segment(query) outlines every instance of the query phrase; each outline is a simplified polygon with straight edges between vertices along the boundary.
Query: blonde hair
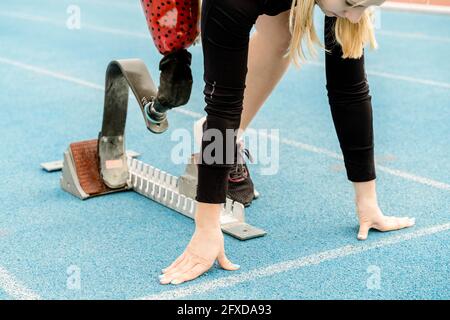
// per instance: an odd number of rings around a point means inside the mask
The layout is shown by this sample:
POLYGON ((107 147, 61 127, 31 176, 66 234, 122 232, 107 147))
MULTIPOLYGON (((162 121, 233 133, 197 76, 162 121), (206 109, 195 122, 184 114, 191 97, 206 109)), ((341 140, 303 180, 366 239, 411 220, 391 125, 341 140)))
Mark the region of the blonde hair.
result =
MULTIPOLYGON (((289 48, 285 56, 289 57, 290 61, 293 61, 298 68, 300 65, 300 60, 305 61, 307 57, 307 50, 312 57, 317 55, 316 45, 323 47, 317 35, 314 24, 314 12, 315 0, 293 0, 289 18, 289 28, 292 36, 289 48), (303 45, 303 40, 306 44, 306 51, 303 45)), ((343 53, 343 58, 360 58, 363 54, 363 49, 366 44, 370 44, 373 49, 377 48, 377 44, 374 33, 371 11, 366 9, 358 23, 351 23, 347 18, 337 18, 334 28, 336 41, 341 45, 343 53)), ((367 1, 363 0, 358 2, 355 6, 367 1)))

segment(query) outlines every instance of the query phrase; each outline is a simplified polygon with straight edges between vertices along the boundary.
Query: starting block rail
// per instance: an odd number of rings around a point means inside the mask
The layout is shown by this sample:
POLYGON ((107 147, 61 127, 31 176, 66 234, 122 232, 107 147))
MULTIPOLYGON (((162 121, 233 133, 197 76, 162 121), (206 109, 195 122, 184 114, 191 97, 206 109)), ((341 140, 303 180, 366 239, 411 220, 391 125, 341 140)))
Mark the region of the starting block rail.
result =
MULTIPOLYGON (((194 220, 197 204, 197 202, 192 198, 180 192, 180 190, 192 189, 196 184, 191 182, 193 177, 189 175, 189 170, 180 178, 178 178, 143 162, 129 157, 128 161, 130 176, 129 184, 133 190, 142 195, 190 218, 194 220)), ((220 219, 222 230, 226 233, 240 240, 246 240, 266 235, 265 231, 250 225, 245 220, 245 209, 244 205, 227 198, 222 210, 220 219)), ((192 165, 188 163, 188 167, 192 165)))

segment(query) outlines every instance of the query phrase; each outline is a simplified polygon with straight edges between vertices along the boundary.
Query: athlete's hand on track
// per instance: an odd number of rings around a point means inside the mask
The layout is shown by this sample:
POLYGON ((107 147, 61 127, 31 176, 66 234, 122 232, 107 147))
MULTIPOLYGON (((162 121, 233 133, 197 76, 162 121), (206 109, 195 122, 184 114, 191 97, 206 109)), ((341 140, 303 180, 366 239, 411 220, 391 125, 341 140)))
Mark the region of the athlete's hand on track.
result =
POLYGON ((216 260, 221 267, 226 270, 233 271, 237 270, 241 267, 232 263, 225 255, 224 243, 224 239, 218 218, 220 213, 220 208, 217 213, 205 212, 202 214, 201 204, 196 216, 196 229, 192 238, 183 254, 176 259, 170 266, 162 270, 163 274, 160 277, 161 284, 178 284, 195 279, 209 270, 213 265, 216 260))

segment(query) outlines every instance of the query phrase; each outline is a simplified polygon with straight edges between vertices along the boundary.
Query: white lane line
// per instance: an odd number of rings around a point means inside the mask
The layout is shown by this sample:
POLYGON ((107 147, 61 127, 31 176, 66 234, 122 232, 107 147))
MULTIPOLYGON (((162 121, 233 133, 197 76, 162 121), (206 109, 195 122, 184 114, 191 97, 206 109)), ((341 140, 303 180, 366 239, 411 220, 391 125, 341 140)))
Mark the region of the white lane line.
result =
POLYGON ((445 183, 423 177, 418 176, 410 173, 394 169, 389 168, 381 165, 377 165, 377 169, 384 172, 394 176, 400 177, 417 183, 427 185, 437 189, 445 190, 446 191, 450 191, 450 185, 445 183))
POLYGON ((441 42, 446 42, 450 43, 450 38, 441 36, 433 36, 422 33, 410 33, 391 31, 382 29, 380 30, 376 30, 376 34, 379 35, 395 37, 405 39, 403 38, 407 38, 417 40, 427 40, 441 42))
POLYGON ((0 57, 0 63, 1 63, 13 66, 29 71, 39 74, 74 83, 87 87, 99 90, 104 90, 104 86, 102 86, 77 78, 66 75, 61 73, 50 71, 50 70, 38 67, 12 60, 6 58, 0 57))
POLYGON ((94 4, 106 6, 112 6, 130 9, 139 9, 141 8, 140 1, 141 0, 137 1, 136 0, 129 2, 121 0, 121 1, 100 0, 91 0, 85 1, 87 0, 82 0, 80 1, 87 2, 90 4, 94 4))
POLYGON ((242 283, 249 282, 259 279, 290 271, 294 271, 309 266, 318 265, 324 262, 350 256, 376 249, 390 246, 415 239, 443 232, 450 230, 450 223, 446 223, 402 234, 398 234, 394 236, 389 236, 385 238, 371 243, 367 243, 360 245, 349 245, 334 249, 317 253, 312 255, 282 262, 259 268, 233 276, 229 276, 184 287, 178 289, 170 290, 157 294, 139 298, 136 300, 168 300, 179 299, 237 285, 242 283))
POLYGON ((199 119, 205 116, 206 115, 196 112, 185 109, 180 108, 176 108, 171 110, 172 111, 178 112, 178 113, 186 115, 196 119, 199 119))
POLYGON ((446 6, 422 4, 406 3, 390 2, 390 1, 384 3, 381 7, 381 9, 388 10, 398 11, 415 12, 433 14, 439 14, 450 15, 450 7, 446 6))
MULTIPOLYGON (((370 70, 365 73, 370 76, 374 76, 393 80, 397 80, 414 83, 415 84, 420 84, 447 89, 450 89, 450 83, 419 78, 401 75, 384 72, 370 70)), ((308 65, 323 68, 326 66, 323 62, 315 61, 309 61, 305 63, 308 65)))
POLYGON ((280 139, 276 136, 272 135, 262 132, 260 132, 252 128, 247 129, 248 134, 256 134, 270 139, 273 141, 278 141, 283 144, 307 151, 327 156, 328 157, 340 160, 343 160, 343 156, 337 153, 324 148, 317 147, 312 145, 300 142, 295 140, 283 138, 280 139))
MULTIPOLYGON (((91 88, 101 91, 104 91, 104 87, 90 82, 63 74, 58 72, 54 72, 43 68, 37 67, 0 57, 0 63, 10 65, 43 75, 63 80, 91 88)), ((265 136, 274 141, 278 141, 283 144, 307 151, 343 161, 343 156, 332 151, 294 140, 284 138, 280 139, 277 137, 272 135, 257 131, 254 129, 250 128, 246 130, 250 134, 257 134, 265 136)), ((429 186, 441 190, 450 191, 450 185, 446 183, 441 182, 431 179, 419 176, 403 171, 386 167, 385 166, 377 165, 377 169, 391 175, 398 177, 417 183, 429 186)), ((178 108, 173 110, 174 111, 196 119, 199 119, 205 115, 185 109, 178 108)))
POLYGON ((436 87, 441 87, 446 89, 450 89, 450 83, 443 82, 424 79, 419 79, 414 77, 399 75, 394 74, 390 73, 375 71, 371 70, 373 71, 367 71, 367 74, 373 76, 397 80, 400 80, 417 84, 417 83, 436 87))
MULTIPOLYGON (((81 30, 88 30, 105 33, 108 33, 116 35, 139 38, 148 40, 152 38, 149 33, 141 33, 112 28, 104 27, 93 25, 86 23, 81 23, 81 30)), ((66 28, 65 22, 50 19, 45 17, 18 12, 0 11, 0 16, 3 16, 11 18, 24 20, 36 22, 45 23, 64 28, 66 28)), ((66 29, 71 32, 77 32, 72 30, 66 29)))
POLYGON ((6 270, 0 266, 0 289, 2 290, 11 297, 15 299, 22 300, 39 300, 42 298, 37 294, 31 290, 27 288, 22 284, 12 275, 6 270))
POLYGON ((142 33, 134 32, 123 30, 105 27, 97 26, 89 24, 83 23, 82 25, 82 29, 86 29, 99 32, 108 33, 116 35, 120 35, 125 36, 139 38, 147 40, 148 40, 152 39, 150 33, 142 33))
MULTIPOLYGON (((450 38, 442 36, 435 36, 422 33, 415 33, 384 30, 376 30, 377 34, 389 37, 404 38, 418 40, 422 40, 440 42, 450 42, 450 38)), ((0 11, 0 15, 6 17, 25 20, 43 23, 47 23, 61 27, 65 27, 65 22, 56 20, 23 12, 7 11, 0 11)), ((90 24, 82 23, 81 29, 86 29, 94 31, 103 32, 119 35, 148 39, 150 38, 150 33, 142 33, 100 26, 90 24)))
MULTIPOLYGON (((280 139, 277 137, 263 132, 259 132, 256 130, 251 128, 246 130, 250 134, 258 134, 262 136, 266 137, 274 141, 279 140, 280 143, 291 146, 296 148, 315 153, 324 155, 328 157, 343 161, 344 160, 342 155, 324 148, 321 148, 294 140, 284 138, 280 139)), ((417 183, 433 187, 434 188, 446 191, 450 191, 450 185, 442 182, 427 178, 415 175, 411 173, 395 169, 392 169, 382 165, 377 164, 376 169, 385 173, 411 181, 417 183)))
POLYGON ((46 23, 59 26, 64 26, 63 22, 40 16, 25 13, 19 12, 4 11, 0 11, 0 15, 6 17, 13 18, 30 21, 44 23, 46 23))

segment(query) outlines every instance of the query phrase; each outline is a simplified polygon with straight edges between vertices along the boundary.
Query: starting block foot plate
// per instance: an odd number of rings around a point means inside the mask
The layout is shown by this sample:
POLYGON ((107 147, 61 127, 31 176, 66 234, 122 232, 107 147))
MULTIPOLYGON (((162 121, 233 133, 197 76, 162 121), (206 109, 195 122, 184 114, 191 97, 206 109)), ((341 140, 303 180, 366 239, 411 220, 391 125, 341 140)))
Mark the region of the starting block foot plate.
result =
POLYGON ((98 148, 98 141, 96 140, 91 140, 72 143, 64 155, 64 159, 63 174, 61 180, 61 185, 63 189, 83 200, 92 197, 115 192, 125 191, 131 189, 128 185, 124 187, 116 189, 109 188, 102 180, 99 169, 98 148))
POLYGON ((223 232, 228 234, 238 239, 243 241, 264 236, 267 234, 264 230, 254 227, 246 223, 234 223, 236 224, 222 225, 222 228, 223 232))

